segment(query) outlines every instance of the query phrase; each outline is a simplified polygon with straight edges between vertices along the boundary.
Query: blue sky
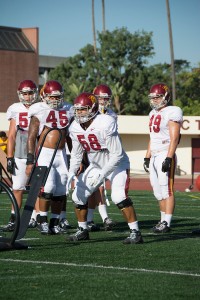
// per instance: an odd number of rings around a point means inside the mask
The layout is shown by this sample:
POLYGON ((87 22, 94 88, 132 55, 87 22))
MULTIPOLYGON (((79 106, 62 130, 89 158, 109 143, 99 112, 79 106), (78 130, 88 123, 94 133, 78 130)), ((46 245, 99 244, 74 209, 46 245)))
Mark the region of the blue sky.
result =
MULTIPOLYGON (((21 27, 39 27, 39 53, 42 55, 52 55, 65 57, 75 55, 88 43, 93 44, 92 23, 92 0, 13 0, 0 0, 0 26, 21 27)), ((166 6, 166 0, 105 0, 106 25, 106 29, 111 31, 117 28, 126 27, 131 33, 144 30, 148 32, 153 32, 153 40, 155 55, 149 62, 150 64, 170 62, 169 39, 166 6)), ((193 67, 197 66, 200 61, 200 0, 169 0, 170 6, 174 48, 174 55, 175 59, 184 59, 189 61, 193 67)), ((95 15, 96 31, 102 31, 102 15, 101 0, 95 0, 95 15)))

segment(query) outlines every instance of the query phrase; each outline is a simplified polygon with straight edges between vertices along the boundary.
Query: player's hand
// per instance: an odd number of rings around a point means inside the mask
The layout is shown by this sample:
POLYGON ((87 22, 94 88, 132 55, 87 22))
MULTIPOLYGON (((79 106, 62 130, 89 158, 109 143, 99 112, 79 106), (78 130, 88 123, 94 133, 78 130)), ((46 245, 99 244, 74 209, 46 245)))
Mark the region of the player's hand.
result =
POLYGON ((66 188, 66 195, 69 195, 69 193, 72 187, 71 188, 71 184, 75 176, 75 174, 74 173, 70 173, 69 172, 68 177, 66 188))
POLYGON ((172 159, 173 158, 167 157, 166 158, 163 162, 162 165, 162 172, 166 172, 170 171, 172 159))
POLYGON ((7 158, 7 170, 10 174, 14 175, 15 173, 15 168, 18 169, 16 164, 15 161, 14 157, 9 157, 11 158, 7 158))
POLYGON ((101 185, 103 182, 104 177, 99 173, 97 173, 97 174, 93 176, 90 178, 89 177, 89 182, 88 182, 90 186, 94 187, 95 188, 101 185))
POLYGON ((30 176, 33 166, 33 164, 30 164, 26 166, 26 168, 25 172, 28 178, 30 176))
POLYGON ((149 172, 150 158, 144 158, 144 162, 143 166, 145 171, 148 173, 149 173, 149 172))

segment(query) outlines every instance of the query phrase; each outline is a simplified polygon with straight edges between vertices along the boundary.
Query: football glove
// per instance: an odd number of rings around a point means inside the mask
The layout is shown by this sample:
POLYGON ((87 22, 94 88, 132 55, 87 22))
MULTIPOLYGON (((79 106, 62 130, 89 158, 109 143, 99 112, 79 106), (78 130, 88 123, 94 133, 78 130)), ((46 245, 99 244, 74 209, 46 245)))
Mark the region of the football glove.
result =
POLYGON ((168 157, 165 157, 167 158, 163 161, 162 166, 162 172, 168 172, 170 170, 171 166, 172 158, 168 157))
POLYGON ((90 186, 94 187, 95 188, 101 185, 103 181, 104 178, 103 177, 100 173, 98 173, 95 175, 90 178, 89 177, 89 182, 88 182, 90 186))
POLYGON ((14 157, 9 157, 11 158, 7 158, 7 170, 10 174, 14 175, 15 173, 15 168, 18 169, 16 164, 15 161, 14 157))
POLYGON ((149 173, 149 170, 150 158, 144 158, 144 162, 143 166, 145 171, 148 173, 149 173))
POLYGON ((68 195, 71 189, 71 184, 74 179, 75 175, 74 173, 70 173, 69 172, 68 177, 66 188, 66 195, 68 195))

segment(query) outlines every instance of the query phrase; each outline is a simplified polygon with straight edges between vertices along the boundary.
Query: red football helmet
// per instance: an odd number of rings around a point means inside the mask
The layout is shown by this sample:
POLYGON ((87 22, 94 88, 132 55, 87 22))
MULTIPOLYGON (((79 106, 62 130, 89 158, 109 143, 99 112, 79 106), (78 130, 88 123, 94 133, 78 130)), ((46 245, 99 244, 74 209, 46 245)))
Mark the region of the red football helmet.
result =
POLYGON ((110 106, 111 102, 112 92, 108 85, 102 84, 97 86, 96 86, 94 90, 93 89, 93 94, 97 97, 99 104, 99 109, 100 113, 105 113, 108 107, 110 106))
POLYGON ((154 85, 153 85, 150 90, 150 92, 148 96, 150 100, 150 105, 152 109, 156 109, 156 110, 161 108, 165 106, 169 102, 170 98, 170 91, 167 85, 163 83, 159 83, 154 85), (162 96, 162 101, 158 103, 155 101, 153 100, 156 98, 161 98, 162 96))
POLYGON ((18 87, 17 92, 19 99, 22 104, 27 105, 29 106, 35 102, 37 102, 38 98, 38 89, 35 83, 31 80, 25 80, 21 82, 20 83, 18 87), (28 98, 27 96, 28 94, 28 98))
POLYGON ((84 123, 95 117, 95 116, 98 112, 98 103, 97 99, 94 94, 86 92, 82 92, 74 101, 74 117, 77 122, 81 124, 82 123, 84 123), (87 112, 84 111, 82 114, 81 110, 87 110, 87 112))
POLYGON ((62 107, 63 106, 64 96, 64 91, 62 86, 59 82, 54 80, 50 80, 45 83, 40 92, 40 96, 42 100, 43 101, 52 109, 57 109, 62 107))

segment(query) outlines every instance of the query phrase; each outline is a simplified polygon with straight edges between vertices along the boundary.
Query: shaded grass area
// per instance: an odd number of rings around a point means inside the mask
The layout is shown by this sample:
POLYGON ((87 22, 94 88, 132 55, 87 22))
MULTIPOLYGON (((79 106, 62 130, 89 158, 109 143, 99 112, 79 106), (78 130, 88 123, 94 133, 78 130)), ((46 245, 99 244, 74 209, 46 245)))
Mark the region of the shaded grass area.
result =
MULTIPOLYGON (((68 235, 75 232, 77 224, 74 214, 72 202, 68 202, 68 218, 73 227, 68 233, 60 236, 42 236, 37 229, 29 229, 23 242, 28 244, 28 250, 0 252, 0 276, 1 288, 0 299, 52 299, 56 298, 61 299, 167 299, 199 299, 200 291, 200 265, 199 260, 200 238, 192 235, 192 230, 200 226, 200 197, 198 193, 176 193, 177 204, 172 224, 172 230, 167 234, 157 235, 153 234, 151 228, 159 221, 159 212, 158 205, 151 192, 137 191, 130 193, 136 210, 144 241, 143 245, 123 245, 122 240, 128 236, 129 230, 120 212, 115 205, 111 204, 108 208, 109 216, 118 223, 112 232, 99 231, 90 233, 90 240, 79 243, 68 242, 68 235)), ((102 221, 96 211, 94 221, 102 226, 102 221)))

